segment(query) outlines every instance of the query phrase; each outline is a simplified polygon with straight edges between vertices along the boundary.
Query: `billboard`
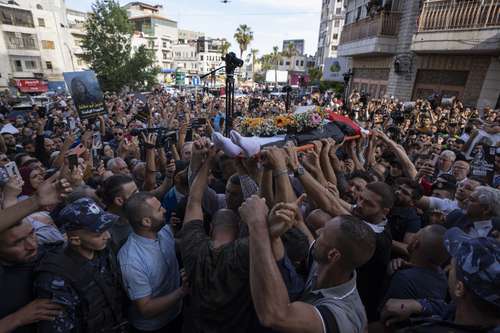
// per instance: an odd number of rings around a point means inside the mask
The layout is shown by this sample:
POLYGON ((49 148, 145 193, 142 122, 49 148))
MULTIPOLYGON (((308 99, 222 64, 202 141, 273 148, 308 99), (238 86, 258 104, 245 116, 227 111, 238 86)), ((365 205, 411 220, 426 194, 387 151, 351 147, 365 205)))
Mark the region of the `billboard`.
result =
POLYGON ((81 119, 85 119, 97 116, 106 113, 104 102, 104 97, 94 71, 80 71, 78 72, 63 72, 64 79, 72 97, 73 101, 81 119))
POLYGON ((348 65, 347 58, 341 57, 336 58, 326 58, 325 61, 323 71, 323 80, 330 81, 335 81, 344 82, 343 75, 348 71, 348 65))
POLYGON ((282 71, 268 70, 266 73, 266 82, 271 83, 276 82, 276 79, 278 83, 287 83, 288 81, 288 72, 286 71, 282 71), (277 72, 276 74, 274 73, 277 72))

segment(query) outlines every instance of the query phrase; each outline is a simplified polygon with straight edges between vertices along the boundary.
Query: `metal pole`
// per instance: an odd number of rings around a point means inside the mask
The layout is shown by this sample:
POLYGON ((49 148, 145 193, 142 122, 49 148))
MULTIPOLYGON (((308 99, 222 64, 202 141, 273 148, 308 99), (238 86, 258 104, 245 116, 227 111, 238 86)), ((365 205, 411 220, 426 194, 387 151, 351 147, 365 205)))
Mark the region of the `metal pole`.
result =
POLYGON ((234 106, 234 73, 226 73, 226 100, 225 133, 226 137, 229 137, 229 135, 232 125, 232 118, 234 106))

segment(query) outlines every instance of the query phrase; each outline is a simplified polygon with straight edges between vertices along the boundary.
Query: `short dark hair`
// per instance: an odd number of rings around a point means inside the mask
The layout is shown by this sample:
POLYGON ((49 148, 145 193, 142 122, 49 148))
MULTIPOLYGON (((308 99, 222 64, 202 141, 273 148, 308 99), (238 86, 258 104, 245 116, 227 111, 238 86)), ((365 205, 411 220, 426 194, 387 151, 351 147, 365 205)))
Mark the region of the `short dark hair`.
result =
POLYGON ((212 220, 212 224, 214 229, 230 229, 236 232, 239 228, 239 222, 240 220, 237 214, 233 210, 227 209, 220 209, 213 215, 212 220))
POLYGON ((411 189, 412 193, 411 198, 412 196, 412 200, 417 201, 422 198, 423 194, 423 190, 420 184, 416 181, 406 177, 401 177, 396 179, 396 184, 399 185, 405 185, 409 187, 411 189))
POLYGON ((383 208, 387 208, 391 209, 394 205, 395 199, 392 189, 388 184, 381 182, 368 183, 366 189, 377 194, 381 199, 380 203, 383 208))
POLYGON ((234 174, 229 178, 229 182, 234 185, 241 186, 240 178, 239 178, 238 174, 234 174))
POLYGON ((101 188, 98 193, 99 196, 107 206, 111 205, 116 197, 119 196, 122 190, 122 186, 129 183, 134 181, 130 176, 118 174, 110 177, 106 180, 101 188))
POLYGON ((337 217, 341 220, 340 228, 341 232, 337 235, 337 239, 342 255, 343 266, 347 269, 355 269, 365 264, 374 255, 376 244, 376 239, 373 230, 365 223, 355 216, 349 215, 341 215, 337 217))
POLYGON ((355 178, 359 178, 364 180, 368 183, 372 182, 374 181, 373 176, 369 173, 365 171, 355 171, 349 175, 348 180, 351 180, 355 178))
POLYGON ((130 197, 126 202, 124 206, 124 210, 129 223, 135 229, 140 226, 143 218, 147 216, 152 211, 146 201, 152 198, 156 197, 148 192, 137 192, 130 197))

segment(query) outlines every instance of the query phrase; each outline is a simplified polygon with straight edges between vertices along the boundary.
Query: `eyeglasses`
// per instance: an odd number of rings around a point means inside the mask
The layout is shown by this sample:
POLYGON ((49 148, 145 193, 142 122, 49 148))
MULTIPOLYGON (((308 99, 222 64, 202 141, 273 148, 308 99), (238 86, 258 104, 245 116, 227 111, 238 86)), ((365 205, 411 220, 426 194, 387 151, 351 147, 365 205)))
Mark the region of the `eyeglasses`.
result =
POLYGON ((120 132, 118 132, 114 134, 116 135, 114 136, 121 136, 124 134, 120 132))

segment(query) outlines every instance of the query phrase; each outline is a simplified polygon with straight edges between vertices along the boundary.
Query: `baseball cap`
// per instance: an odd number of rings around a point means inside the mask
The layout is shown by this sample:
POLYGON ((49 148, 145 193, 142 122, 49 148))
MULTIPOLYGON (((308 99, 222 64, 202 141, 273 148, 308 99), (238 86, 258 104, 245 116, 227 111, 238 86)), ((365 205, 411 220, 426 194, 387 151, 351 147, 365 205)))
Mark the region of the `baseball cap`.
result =
POLYGON ((106 212, 92 199, 84 197, 77 200, 69 204, 61 210, 58 216, 58 223, 65 231, 78 230, 83 229, 98 233, 102 232, 110 228, 114 222, 118 220, 120 216, 106 212))
POLYGON ((456 188, 457 183, 456 179, 453 175, 447 174, 443 174, 439 176, 438 176, 436 180, 432 185, 432 189, 434 189, 455 190, 456 188))
POLYGON ((444 244, 447 250, 456 261, 457 278, 461 281, 476 295, 483 300, 500 308, 500 244, 496 239, 488 237, 482 237, 476 238, 470 236, 457 227, 453 227, 446 232, 444 239, 444 244))

